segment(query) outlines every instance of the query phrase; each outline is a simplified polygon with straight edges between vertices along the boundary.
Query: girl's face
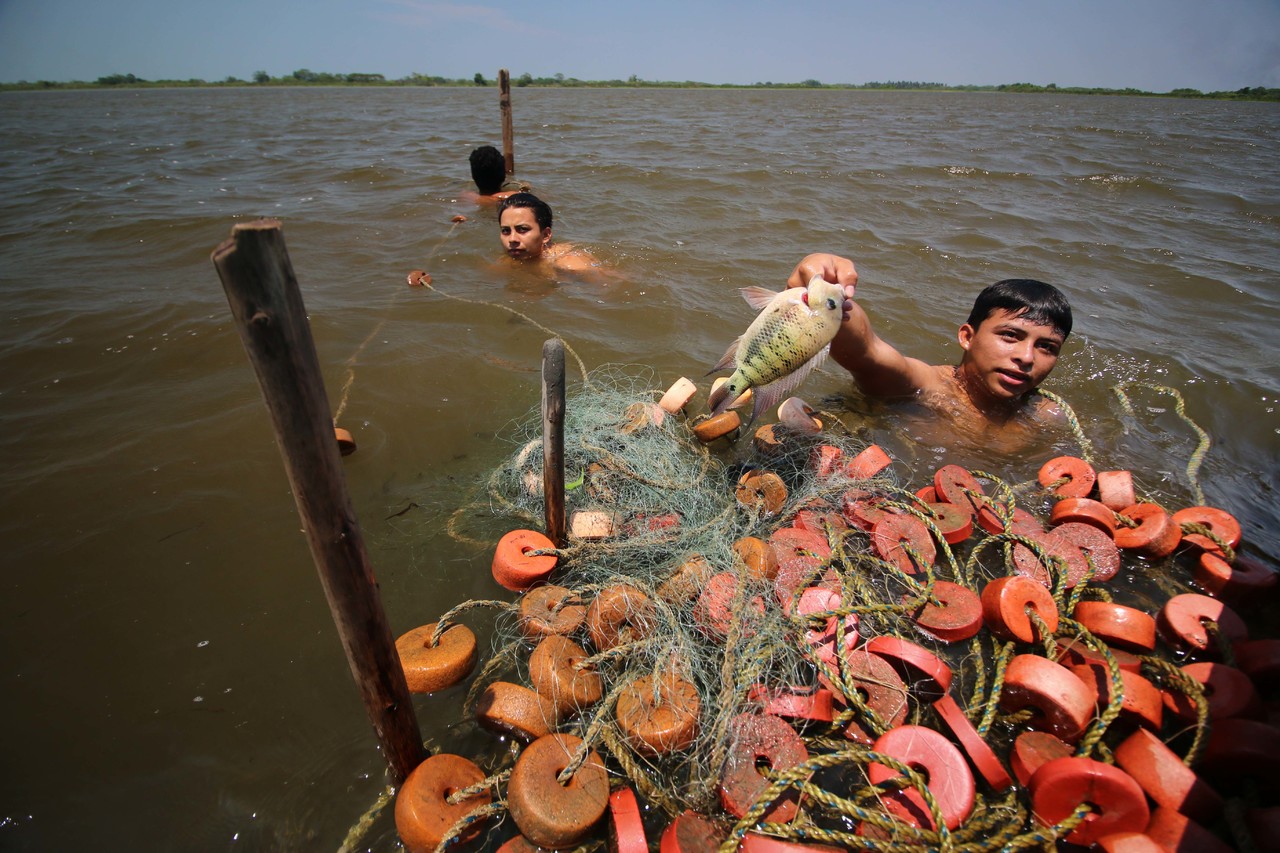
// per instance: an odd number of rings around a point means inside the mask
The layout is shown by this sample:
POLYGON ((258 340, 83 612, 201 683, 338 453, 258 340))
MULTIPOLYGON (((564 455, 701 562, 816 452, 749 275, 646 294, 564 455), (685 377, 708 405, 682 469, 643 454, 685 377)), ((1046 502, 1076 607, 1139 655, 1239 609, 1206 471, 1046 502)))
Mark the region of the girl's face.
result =
POLYGON ((500 239, 504 248, 509 256, 517 260, 535 260, 540 258, 551 238, 551 229, 541 229, 538 225, 533 211, 528 208, 509 208, 503 211, 500 221, 500 239))

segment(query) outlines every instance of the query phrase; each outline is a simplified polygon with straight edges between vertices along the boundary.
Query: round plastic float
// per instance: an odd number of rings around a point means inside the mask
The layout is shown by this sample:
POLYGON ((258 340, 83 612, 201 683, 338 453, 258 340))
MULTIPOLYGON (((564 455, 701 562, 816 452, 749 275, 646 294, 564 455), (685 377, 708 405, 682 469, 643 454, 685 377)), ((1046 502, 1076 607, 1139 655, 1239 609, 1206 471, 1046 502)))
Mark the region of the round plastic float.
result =
POLYGON ((1145 729, 1138 729, 1117 746, 1114 752, 1115 762, 1138 782, 1156 804, 1172 809, 1200 822, 1213 821, 1222 810, 1223 802, 1221 796, 1160 739, 1157 735, 1145 729))
POLYGON ((946 503, 930 503, 926 505, 925 514, 929 516, 947 543, 953 545, 966 541, 972 534, 974 517, 957 505, 946 503))
POLYGON ((1087 497, 1092 490, 1096 481, 1096 472, 1085 460, 1069 456, 1062 456, 1050 460, 1043 465, 1038 473, 1038 481, 1041 486, 1064 498, 1077 497, 1087 497))
MULTIPOLYGON (((901 725, 905 721, 908 711, 908 689, 888 661, 861 648, 845 654, 839 671, 848 689, 856 690, 869 710, 875 714, 887 729, 901 725)), ((845 738, 869 745, 874 739, 855 716, 843 732, 845 738)), ((820 675, 819 682, 825 684, 825 678, 820 675)), ((834 691, 838 696, 843 691, 834 691)))
POLYGON ((563 587, 552 585, 545 585, 530 590, 521 597, 519 605, 519 625, 524 636, 530 639, 538 639, 551 635, 567 635, 577 630, 584 622, 587 608, 573 591, 563 587))
POLYGON ((1158 843, 1167 851, 1194 851, 1194 853, 1236 853, 1236 848, 1223 842, 1220 838, 1200 824, 1172 809, 1158 805, 1152 812, 1150 820, 1145 833, 1158 843))
POLYGON ((830 723, 834 717, 833 704, 833 696, 831 691, 821 688, 812 689, 792 688, 775 688, 762 685, 753 685, 748 692, 748 700, 759 705, 761 713, 801 722, 810 721, 830 723))
POLYGON ((1221 555, 1221 551, 1204 551, 1200 556, 1193 569, 1193 575, 1197 583, 1210 595, 1238 597, 1270 590, 1277 585, 1278 574, 1257 561, 1237 555, 1234 563, 1228 563, 1221 555))
POLYGON ((657 595, 664 601, 674 606, 682 606, 695 597, 703 588, 715 571, 702 555, 694 555, 688 559, 657 588, 657 595))
MULTIPOLYGON (((784 720, 776 716, 744 713, 737 715, 730 721, 727 734, 730 748, 720 781, 721 804, 730 814, 740 818, 754 805, 769 783, 757 768, 764 766, 776 771, 785 770, 808 759, 808 752, 802 740, 784 720)), ((792 789, 783 793, 759 818, 766 822, 788 822, 798 813, 798 791, 792 789)))
POLYGON ((1270 690, 1280 686, 1280 639, 1270 638, 1238 642, 1233 645, 1233 652, 1236 666, 1247 674, 1259 689, 1270 690))
POLYGON ((1121 832, 1111 834, 1098 839, 1094 844, 1092 848, 1105 853, 1168 853, 1165 849, 1145 833, 1137 832, 1121 832))
POLYGON ((1203 651, 1211 648, 1213 642, 1206 623, 1216 623, 1217 629, 1227 640, 1234 642, 1248 639, 1247 626, 1237 614, 1220 601, 1207 596, 1193 593, 1186 593, 1173 596, 1167 601, 1157 616, 1157 630, 1164 640, 1179 650, 1203 651))
POLYGON ((768 517, 774 515, 785 505, 788 495, 788 490, 779 475, 766 471, 748 471, 739 478, 735 494, 737 500, 744 508, 761 512, 768 517))
POLYGON ((815 416, 815 411, 803 400, 797 397, 789 397, 781 403, 777 411, 778 420, 782 425, 798 434, 805 435, 814 435, 820 432, 823 426, 822 421, 815 416))
MULTIPOLYGON (((1119 669, 1121 688, 1120 710, 1115 722, 1159 731, 1163 722, 1164 706, 1161 692, 1149 681, 1138 674, 1119 669)), ((1100 716, 1110 705, 1112 700, 1112 685, 1109 670, 1105 665, 1078 664, 1071 667, 1071 671, 1082 681, 1095 697, 1095 706, 1100 716)))
MULTIPOLYGON (((1005 508, 987 499, 982 503, 975 516, 976 521, 981 528, 992 535, 999 535, 1006 532, 1005 515, 1005 508)), ((1007 527, 1010 534, 1033 535, 1046 533, 1045 527, 1039 519, 1021 507, 1014 507, 1007 527)))
POLYGON ((608 774, 599 756, 593 750, 565 785, 558 780, 559 774, 569 766, 582 743, 581 739, 569 734, 551 734, 536 740, 524 750, 516 761, 507 785, 508 812, 526 839, 539 846, 557 850, 574 846, 588 835, 604 815, 610 795, 608 774))
POLYGON ((396 646, 410 691, 416 693, 429 693, 452 686, 460 682, 472 671, 477 659, 477 645, 474 633, 464 625, 453 625, 443 632, 435 646, 430 644, 438 623, 432 623, 410 630, 396 639, 396 646))
POLYGON ((694 619, 703 634, 714 641, 723 642, 733 629, 734 623, 738 623, 738 637, 743 638, 753 636, 765 612, 764 600, 759 596, 752 596, 739 601, 738 576, 727 572, 712 576, 699 596, 693 610, 694 619))
POLYGON ((811 452, 809 459, 809 466, 817 478, 824 479, 843 469, 843 453, 839 448, 826 444, 815 447, 811 452))
POLYGON ((665 392, 658 404, 665 411, 673 415, 677 414, 684 408, 697 392, 697 387, 689 378, 681 377, 665 392))
POLYGON ((988 629, 1000 639, 1028 643, 1039 642, 1043 639, 1035 622, 1031 620, 1029 612, 1034 613, 1042 620, 1051 635, 1057 631, 1059 615, 1056 603, 1045 586, 1029 578, 1017 574, 994 579, 985 586, 981 595, 983 619, 988 629))
POLYGON ((1075 748, 1048 732, 1030 730, 1021 733, 1015 739, 1009 756, 1010 766, 1019 784, 1025 787, 1038 768, 1051 760, 1072 756, 1075 748))
POLYGON ((1080 738, 1094 714, 1094 699, 1088 688, 1067 668, 1040 656, 1024 654, 1013 657, 1006 668, 1004 689, 999 700, 1000 706, 1010 712, 1033 708, 1039 711, 1028 724, 1032 728, 1047 731, 1069 743, 1073 743, 1080 738))
POLYGON ((588 608, 585 621, 589 638, 597 651, 602 651, 647 637, 653 627, 652 603, 647 594, 628 584, 614 584, 601 590, 588 608))
POLYGON ((649 853, 644 827, 635 795, 631 788, 621 787, 611 793, 609 797, 609 806, 610 820, 608 826, 608 845, 611 853, 649 853))
MULTIPOLYGON (((486 775, 472 762, 460 756, 442 753, 428 758, 412 771, 397 792, 394 811, 396 827, 401 840, 410 853, 431 853, 458 821, 489 805, 493 799, 488 791, 483 791, 456 803, 447 802, 451 794, 483 781, 486 775)), ((466 830, 459 840, 465 842, 477 836, 483 826, 483 821, 479 821, 466 830)))
POLYGON ((621 689, 615 707, 615 716, 622 734, 637 752, 651 757, 685 750, 697 736, 701 706, 697 689, 693 684, 670 672, 659 676, 649 675, 636 679, 621 689))
MULTIPOLYGON (((940 603, 927 602, 911 616, 917 627, 928 636, 946 643, 961 641, 975 636, 981 629, 983 622, 983 611, 980 597, 964 586, 945 581, 935 581, 932 597, 940 603)), ((913 596, 904 596, 902 601, 909 601, 913 596)))
POLYGON ((414 269, 409 272, 406 278, 407 286, 414 287, 423 287, 429 285, 432 279, 431 275, 420 269, 414 269))
MULTIPOLYGON (((1233 549, 1239 546, 1242 536, 1241 528, 1237 520, 1229 513, 1220 509, 1204 506, 1193 506, 1175 512, 1172 516, 1173 523, 1180 528, 1185 524, 1196 524, 1204 526, 1233 549)), ((1183 541, 1205 551, 1221 553, 1219 546, 1208 536, 1198 533, 1184 533, 1183 541)))
POLYGON ((716 853, 723 839, 723 831, 708 818, 692 811, 687 810, 674 819, 663 833, 660 843, 660 853, 716 853))
POLYGON ((1111 645, 1133 652, 1148 653, 1154 650, 1156 642, 1156 620, 1146 613, 1135 608, 1104 601, 1080 601, 1073 610, 1073 618, 1096 637, 1111 645))
POLYGON ((1164 509, 1156 504, 1146 503, 1137 503, 1120 510, 1118 515, 1138 524, 1133 528, 1122 522, 1116 524, 1115 541, 1118 547, 1152 559, 1161 559, 1173 553, 1182 538, 1181 530, 1164 509))
POLYGON ((719 414, 695 423, 692 428, 695 435, 700 442, 706 444, 735 432, 741 425, 741 419, 735 410, 727 410, 719 414))
POLYGON ((351 432, 343 428, 334 427, 335 439, 339 449, 341 457, 350 455, 356 451, 357 447, 355 440, 351 432))
POLYGON ((557 712, 552 702, 540 694, 521 685, 497 681, 488 685, 477 700, 476 709, 477 721, 486 728, 502 735, 509 735, 523 742, 529 742, 550 733, 557 724, 557 712))
MULTIPOLYGON (((1210 721, 1215 722, 1234 717, 1261 719, 1264 715, 1263 702, 1251 678, 1241 670, 1225 664, 1212 662, 1199 662, 1186 665, 1181 668, 1182 672, 1202 685, 1207 704, 1210 721)), ((1166 689, 1163 695, 1165 707, 1183 721, 1194 724, 1198 717, 1195 703, 1185 694, 1174 689, 1166 689)))
MULTIPOLYGON (((838 616, 829 616, 821 629, 808 628, 804 630, 803 637, 817 659, 830 667, 837 667, 840 652, 837 648, 839 621, 838 616)), ((787 615, 797 618, 838 610, 843 604, 840 594, 825 587, 808 587, 801 592, 792 611, 787 615)), ((843 648, 849 652, 856 647, 859 640, 857 615, 850 613, 845 618, 843 634, 843 648)), ((785 613, 791 601, 784 606, 785 613)))
POLYGON ((787 607, 798 589, 818 582, 817 575, 831 554, 830 546, 825 536, 791 527, 777 529, 770 537, 769 542, 778 563, 778 570, 774 582, 776 596, 780 605, 787 607))
MULTIPOLYGON (((976 791, 974 780, 966 760, 957 748, 941 734, 927 727, 911 725, 892 729, 876 740, 872 749, 893 758, 924 774, 927 781, 927 787, 937 803, 942 819, 947 828, 954 830, 972 813, 976 791)), ((880 800, 889 812, 913 825, 930 829, 935 828, 931 813, 921 793, 913 785, 881 793, 880 800)), ((875 786, 898 777, 901 773, 882 764, 872 762, 867 767, 868 780, 875 786)))
POLYGON ((932 565, 936 558, 936 546, 926 526, 916 517, 903 514, 888 514, 875 523, 871 529, 873 547, 880 556, 906 574, 915 574, 932 565), (915 552, 918 558, 909 553, 908 548, 915 552))
POLYGON ((1012 785, 1012 780, 992 748, 981 736, 955 700, 949 695, 945 695, 933 704, 933 708, 944 725, 951 732, 974 767, 986 781, 990 787, 996 791, 1003 791, 1012 785))
POLYGON ((1108 508, 1117 512, 1136 503, 1136 499, 1131 471, 1105 471, 1096 473, 1096 485, 1099 501, 1108 508))
POLYGON ((892 464, 892 460, 884 450, 877 445, 871 444, 848 462, 845 468, 846 475, 852 479, 869 479, 880 474, 892 464))
POLYGON ((1092 807, 1084 819, 1065 839, 1070 843, 1087 846, 1108 835, 1121 832, 1141 832, 1146 828, 1150 815, 1145 794, 1137 782, 1120 768, 1080 756, 1052 760, 1041 766, 1032 777, 1028 785, 1035 815, 1042 824, 1049 826, 1059 823, 1072 814, 1077 806, 1087 802, 1092 807))
POLYGON ((749 536, 737 540, 732 547, 735 554, 745 567, 749 577, 758 580, 773 580, 778 572, 778 562, 771 546, 760 538, 749 536))
POLYGON ((499 542, 492 561, 492 571, 495 581, 508 590, 523 591, 547 579, 558 564, 556 554, 537 554, 533 552, 555 550, 555 544, 542 533, 530 530, 513 530, 504 535, 499 542))
POLYGON ((926 649, 912 642, 888 635, 871 638, 864 647, 867 651, 887 660, 911 691, 927 701, 933 701, 945 695, 951 682, 952 670, 938 657, 926 649))
POLYGON ((1055 526, 1068 522, 1082 523, 1093 526, 1113 539, 1116 529, 1116 516, 1114 511, 1098 501, 1087 498, 1067 498, 1057 502, 1052 508, 1050 514, 1050 525, 1055 526))
POLYGON ((972 515, 977 513, 983 502, 982 496, 984 492, 978 481, 970 471, 958 465, 943 465, 935 473, 933 484, 938 501, 949 503, 972 515))
POLYGON ((1274 787, 1275 780, 1280 774, 1280 730, 1264 722, 1240 718, 1230 718, 1215 722, 1198 766, 1201 773, 1221 787, 1237 787, 1246 780, 1254 782, 1269 790, 1274 787))
POLYGON ((553 635, 545 638, 534 648, 529 660, 529 679, 535 690, 551 702, 560 721, 599 701, 602 695, 602 683, 599 675, 592 670, 578 667, 588 656, 585 650, 568 638, 553 635))

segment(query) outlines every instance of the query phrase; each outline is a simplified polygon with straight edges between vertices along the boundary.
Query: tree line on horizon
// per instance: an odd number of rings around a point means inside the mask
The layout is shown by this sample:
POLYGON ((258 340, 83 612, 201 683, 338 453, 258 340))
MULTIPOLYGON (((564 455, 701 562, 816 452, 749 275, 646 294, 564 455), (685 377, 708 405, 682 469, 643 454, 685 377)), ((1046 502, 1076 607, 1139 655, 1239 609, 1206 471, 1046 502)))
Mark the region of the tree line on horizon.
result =
MULTIPOLYGON (((1080 87, 1018 83, 994 85, 955 85, 932 82, 906 81, 876 81, 859 84, 830 84, 811 79, 795 83, 758 82, 750 84, 721 84, 692 81, 648 81, 632 75, 625 80, 583 80, 558 73, 550 77, 537 77, 526 72, 510 82, 518 87, 647 88, 742 88, 907 90, 1121 95, 1248 100, 1280 101, 1280 88, 1244 87, 1236 90, 1205 92, 1191 88, 1177 88, 1164 93, 1128 88, 1080 87)), ((256 71, 248 80, 229 76, 218 82, 194 78, 183 80, 146 80, 131 74, 114 74, 102 76, 93 81, 48 81, 0 83, 0 91, 100 88, 239 87, 277 86, 487 86, 497 82, 478 72, 470 78, 451 78, 415 73, 390 81, 383 74, 317 72, 303 68, 281 77, 273 77, 265 71, 256 71)))

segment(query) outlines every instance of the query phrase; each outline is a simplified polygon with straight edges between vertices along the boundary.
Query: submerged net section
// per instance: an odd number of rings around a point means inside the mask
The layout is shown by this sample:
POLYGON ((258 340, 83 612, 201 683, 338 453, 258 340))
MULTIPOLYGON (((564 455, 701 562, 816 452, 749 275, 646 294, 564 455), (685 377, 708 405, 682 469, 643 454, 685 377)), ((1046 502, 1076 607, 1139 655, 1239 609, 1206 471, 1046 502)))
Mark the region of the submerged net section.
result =
MULTIPOLYGON (((900 484, 883 452, 841 429, 837 419, 818 435, 776 426, 713 451, 695 437, 685 416, 662 411, 651 373, 612 366, 595 371, 567 403, 565 426, 566 505, 573 522, 566 546, 529 548, 514 559, 556 557, 551 578, 497 609, 494 647, 468 693, 462 714, 528 742, 549 731, 574 735, 561 782, 599 753, 619 785, 632 788, 665 825, 689 808, 711 818, 731 851, 748 831, 876 850, 1042 848, 1065 836, 1087 845, 1091 802, 1068 803, 1060 814, 1034 816, 1031 800, 1009 778, 1014 738, 1034 728, 1055 732, 1071 755, 1112 766, 1116 747, 1133 731, 1130 673, 1180 699, 1182 717, 1164 729, 1180 760, 1192 765, 1205 749, 1208 707, 1203 686, 1170 662, 1196 648, 1154 645, 1122 651, 1077 618, 1080 603, 1125 604, 1145 614, 1160 611, 1167 597, 1197 590, 1168 553, 1136 559, 1082 530, 1079 542, 1047 530, 1073 474, 1012 486, 989 474, 948 465, 925 483, 900 484), (1025 611, 1025 637, 989 630, 978 595, 993 581, 1013 576, 1034 578, 1048 603, 1025 611), (1095 681, 1087 709, 1047 707, 1026 698, 1039 687, 1024 682, 1031 657, 1075 667, 1095 681), (905 725, 945 732, 966 750, 959 764, 929 766, 926 757, 893 749, 887 735, 905 725), (529 685, 540 697, 534 724, 511 708, 488 706, 483 695, 495 684, 529 685), (940 790, 943 776, 970 779, 966 794, 940 790), (1045 724, 1061 710, 1068 722, 1045 724)), ((538 530, 543 520, 541 422, 535 412, 515 433, 513 454, 490 478, 486 497, 493 512, 538 530)), ((1181 526, 1233 559, 1232 545, 1214 517, 1200 514, 1181 526)), ((1230 654, 1229 631, 1215 630, 1220 611, 1209 619, 1212 648, 1230 654)), ((501 774, 518 751, 485 758, 486 771, 501 774)), ((1136 520, 1112 512, 1111 525, 1137 527, 1136 520)), ((1074 515, 1066 523, 1095 530, 1085 515, 1074 515)), ((440 618, 440 633, 469 603, 440 618)))

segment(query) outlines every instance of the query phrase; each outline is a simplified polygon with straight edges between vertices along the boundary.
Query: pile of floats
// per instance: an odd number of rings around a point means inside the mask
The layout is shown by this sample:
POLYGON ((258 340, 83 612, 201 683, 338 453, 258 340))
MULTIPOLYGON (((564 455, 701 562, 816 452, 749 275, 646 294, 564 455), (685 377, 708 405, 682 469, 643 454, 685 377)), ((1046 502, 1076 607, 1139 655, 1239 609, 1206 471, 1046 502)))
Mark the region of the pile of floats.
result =
MULTIPOLYGON (((465 709, 480 725, 510 740, 512 765, 489 774, 464 756, 440 752, 420 764, 398 792, 394 818, 402 841, 414 853, 476 842, 486 828, 503 825, 503 853, 607 843, 611 851, 799 853, 817 848, 863 850, 1096 849, 1110 851, 1280 850, 1280 714, 1280 639, 1253 638, 1231 603, 1272 595, 1277 574, 1239 552, 1242 528, 1227 511, 1202 505, 1172 509, 1138 497, 1128 471, 1096 471, 1086 460, 1065 456, 1046 461, 1028 497, 985 473, 947 464, 914 491, 892 484, 889 455, 873 444, 854 454, 826 440, 812 409, 794 401, 752 437, 759 464, 732 484, 740 511, 760 520, 759 534, 734 541, 733 571, 720 571, 700 555, 685 555, 660 585, 622 582, 584 592, 557 585, 563 552, 536 530, 512 530, 497 545, 492 569, 498 584, 521 594, 513 605, 528 652, 526 683, 478 678, 465 709), (728 705, 713 708, 675 664, 610 684, 610 655, 623 654, 661 609, 694 621, 707 645, 741 650, 761 617, 779 623, 810 677, 802 683, 734 681, 721 695, 728 705), (696 742, 709 747, 712 802, 684 803, 660 793, 651 775, 696 742), (768 462, 801 451, 803 474, 836 498, 791 502, 787 484, 768 462), (1124 582, 1128 572, 1145 573, 1143 584, 1124 582)), ((429 694, 464 681, 478 662, 476 635, 447 616, 402 636, 397 643, 411 690, 429 694)), ((604 511, 579 511, 570 522, 571 544, 622 536, 627 522, 604 511)), ((679 425, 705 444, 730 436, 742 426, 733 410, 715 418, 688 418, 679 425)), ((654 408, 652 421, 683 413, 696 388, 682 378, 654 408)), ((644 519, 647 526, 681 524, 674 515, 644 519)))

